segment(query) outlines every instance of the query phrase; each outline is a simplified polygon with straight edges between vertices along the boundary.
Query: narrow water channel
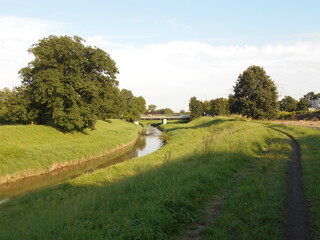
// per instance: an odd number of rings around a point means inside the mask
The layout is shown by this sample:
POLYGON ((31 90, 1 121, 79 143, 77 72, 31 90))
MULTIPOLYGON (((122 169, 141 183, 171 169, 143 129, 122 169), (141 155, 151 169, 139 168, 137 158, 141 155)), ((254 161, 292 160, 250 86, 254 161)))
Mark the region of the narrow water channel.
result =
POLYGON ((4 199, 7 199, 50 186, 60 183, 79 176, 83 174, 93 172, 99 169, 108 167, 117 163, 130 159, 143 156, 153 152, 160 148, 162 145, 160 138, 161 131, 153 127, 149 126, 144 128, 137 141, 133 147, 127 151, 117 154, 99 157, 76 165, 63 168, 50 173, 23 179, 10 183, 0 185, 0 205, 4 199))

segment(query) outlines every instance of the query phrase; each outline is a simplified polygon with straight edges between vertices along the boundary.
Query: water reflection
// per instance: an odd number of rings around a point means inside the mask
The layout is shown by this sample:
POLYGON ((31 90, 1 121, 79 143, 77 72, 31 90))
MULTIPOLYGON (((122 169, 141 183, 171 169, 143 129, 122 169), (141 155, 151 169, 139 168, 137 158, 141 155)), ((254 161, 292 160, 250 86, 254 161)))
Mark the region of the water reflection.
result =
POLYGON ((93 172, 99 169, 104 168, 129 159, 146 155, 155 151, 161 147, 162 143, 159 138, 161 132, 157 129, 153 127, 149 126, 144 128, 142 132, 134 146, 128 151, 124 153, 119 153, 107 156, 99 157, 93 160, 79 164, 75 166, 66 167, 52 172, 47 174, 44 174, 39 176, 22 179, 15 182, 0 185, 0 204, 2 203, 1 199, 5 199, 20 195, 53 185, 74 178, 83 174, 93 172))

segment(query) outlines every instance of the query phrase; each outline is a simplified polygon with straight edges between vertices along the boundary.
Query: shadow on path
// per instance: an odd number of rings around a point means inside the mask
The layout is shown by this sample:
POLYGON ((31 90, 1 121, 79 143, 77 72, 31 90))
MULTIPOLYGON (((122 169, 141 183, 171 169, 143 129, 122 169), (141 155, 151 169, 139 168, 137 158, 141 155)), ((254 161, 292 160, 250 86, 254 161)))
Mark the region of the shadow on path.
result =
POLYGON ((311 239, 311 235, 310 218, 309 209, 307 200, 305 196, 305 192, 303 182, 303 174, 300 159, 300 148, 299 144, 294 137, 285 132, 275 128, 271 128, 274 130, 282 133, 289 137, 291 142, 292 149, 288 163, 288 166, 286 176, 286 193, 284 205, 284 215, 283 238, 285 240, 304 240, 311 239))

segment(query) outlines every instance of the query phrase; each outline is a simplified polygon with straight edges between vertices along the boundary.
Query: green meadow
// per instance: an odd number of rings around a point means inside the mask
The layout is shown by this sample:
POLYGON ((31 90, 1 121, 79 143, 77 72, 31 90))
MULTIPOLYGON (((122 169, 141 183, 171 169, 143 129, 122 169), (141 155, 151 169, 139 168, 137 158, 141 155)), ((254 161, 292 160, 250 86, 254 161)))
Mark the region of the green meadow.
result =
POLYGON ((160 126, 170 137, 169 142, 159 150, 143 157, 130 160, 77 178, 59 185, 28 194, 8 201, 0 205, 0 239, 178 239, 184 232, 186 228, 201 222, 206 214, 206 206, 217 199, 222 202, 220 212, 205 235, 208 239, 282 239, 282 214, 285 185, 285 171, 291 147, 288 137, 260 123, 221 117, 217 118, 204 117, 185 124, 175 123, 160 126))
POLYGON ((87 130, 83 132, 63 133, 51 127, 36 125, 22 125, 0 126, 0 182, 17 179, 26 176, 37 174, 55 169, 57 167, 74 163, 99 155, 136 139, 140 130, 139 126, 119 120, 111 120, 107 122, 98 121, 94 130, 87 130))

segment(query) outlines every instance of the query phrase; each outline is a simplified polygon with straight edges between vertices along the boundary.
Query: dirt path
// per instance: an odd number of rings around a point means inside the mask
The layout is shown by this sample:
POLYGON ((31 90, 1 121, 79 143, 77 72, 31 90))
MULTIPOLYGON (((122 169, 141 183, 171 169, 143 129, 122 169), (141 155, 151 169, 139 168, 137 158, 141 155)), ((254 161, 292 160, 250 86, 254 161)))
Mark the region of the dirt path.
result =
POLYGON ((249 165, 236 175, 230 181, 227 185, 226 189, 220 196, 216 196, 212 198, 207 206, 204 211, 204 217, 202 221, 196 223, 191 226, 183 233, 179 237, 180 240, 199 240, 203 239, 206 229, 211 226, 221 212, 221 209, 226 199, 231 194, 233 190, 241 180, 251 173, 253 168, 253 164, 249 164, 249 165))
POLYGON ((285 240, 307 240, 311 239, 311 232, 309 216, 309 209, 305 194, 303 183, 303 176, 302 169, 300 161, 300 147, 297 141, 290 135, 278 129, 274 129, 286 135, 290 138, 292 149, 288 163, 286 179, 287 184, 286 189, 286 193, 284 205, 284 215, 283 238, 285 240))

